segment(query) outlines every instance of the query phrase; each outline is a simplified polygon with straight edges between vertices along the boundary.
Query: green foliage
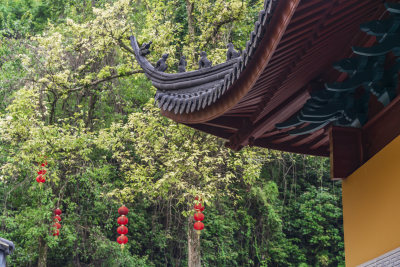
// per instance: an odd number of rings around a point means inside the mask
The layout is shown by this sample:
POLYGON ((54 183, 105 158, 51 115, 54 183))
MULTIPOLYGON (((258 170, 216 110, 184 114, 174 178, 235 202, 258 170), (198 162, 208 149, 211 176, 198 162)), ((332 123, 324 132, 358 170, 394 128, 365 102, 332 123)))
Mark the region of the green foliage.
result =
POLYGON ((113 151, 113 157, 120 165, 122 170, 126 175, 127 187, 122 190, 123 199, 130 200, 137 194, 148 195, 150 199, 159 197, 176 199, 180 203, 186 204, 189 199, 193 199, 197 195, 202 195, 206 203, 218 195, 230 195, 229 186, 239 175, 246 182, 257 175, 262 163, 262 152, 257 154, 252 150, 246 149, 238 153, 233 153, 224 147, 217 138, 200 133, 183 125, 172 123, 167 119, 160 117, 158 110, 150 104, 145 106, 142 112, 132 113, 129 117, 127 125, 113 124, 111 131, 105 130, 100 131, 101 140, 99 144, 104 150, 113 151))
POLYGON ((9 39, 4 37, 0 37, 0 101, 0 112, 3 112, 7 106, 11 101, 11 99, 13 92, 20 88, 23 83, 23 78, 25 74, 19 54, 28 53, 26 48, 27 42, 24 40, 19 40, 9 39))
POLYGON ((292 207, 299 212, 288 214, 287 228, 288 230, 288 237, 292 239, 294 245, 298 247, 301 252, 302 249, 302 255, 291 254, 294 259, 307 256, 309 265, 318 266, 333 266, 331 265, 342 263, 344 255, 343 252, 344 246, 340 231, 342 224, 341 213, 340 198, 328 192, 326 188, 318 189, 314 187, 310 187, 307 191, 303 193, 292 207))
POLYGON ((262 7, 264 1, 260 0, 254 1, 230 0, 229 1, 221 0, 212 1, 208 0, 179 0, 169 1, 145 0, 145 4, 148 10, 144 27, 137 28, 137 33, 139 40, 153 40, 154 51, 158 53, 150 55, 151 60, 155 61, 160 57, 162 53, 169 53, 168 65, 170 69, 176 69, 177 64, 181 55, 185 55, 188 63, 188 70, 198 69, 198 59, 201 51, 207 51, 209 60, 210 58, 214 65, 226 61, 226 46, 230 41, 234 42, 237 48, 244 49, 250 32, 254 29, 254 22, 258 14, 262 7))
POLYGON ((47 21, 50 17, 50 7, 45 3, 41 1, 35 0, 3 0, 0 5, 0 16, 1 34, 7 37, 19 38, 25 35, 31 31, 37 32, 43 29, 47 21))

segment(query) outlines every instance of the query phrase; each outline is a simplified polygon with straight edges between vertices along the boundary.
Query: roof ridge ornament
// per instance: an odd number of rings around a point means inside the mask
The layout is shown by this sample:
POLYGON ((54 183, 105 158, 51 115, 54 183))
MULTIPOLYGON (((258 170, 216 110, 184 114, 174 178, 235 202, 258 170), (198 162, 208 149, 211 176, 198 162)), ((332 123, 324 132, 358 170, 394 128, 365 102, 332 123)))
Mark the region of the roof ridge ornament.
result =
POLYGON ((232 43, 228 43, 227 48, 228 48, 227 53, 227 61, 229 61, 230 60, 241 56, 241 52, 240 51, 236 51, 234 48, 233 44, 232 43))
POLYGON ((152 41, 151 41, 148 43, 144 42, 140 48, 140 50, 139 54, 144 57, 148 55, 149 53, 150 55, 150 50, 149 50, 152 43, 152 41))
POLYGON ((186 68, 187 64, 186 57, 183 55, 182 55, 179 62, 178 67, 178 71, 179 73, 186 72, 186 68))
POLYGON ((200 54, 199 67, 199 69, 206 68, 208 68, 212 66, 212 62, 207 58, 207 53, 204 51, 203 50, 200 54))
POLYGON ((167 60, 169 55, 168 53, 164 54, 163 54, 161 58, 157 61, 155 68, 157 70, 161 72, 165 72, 167 70, 168 66, 166 63, 167 60))

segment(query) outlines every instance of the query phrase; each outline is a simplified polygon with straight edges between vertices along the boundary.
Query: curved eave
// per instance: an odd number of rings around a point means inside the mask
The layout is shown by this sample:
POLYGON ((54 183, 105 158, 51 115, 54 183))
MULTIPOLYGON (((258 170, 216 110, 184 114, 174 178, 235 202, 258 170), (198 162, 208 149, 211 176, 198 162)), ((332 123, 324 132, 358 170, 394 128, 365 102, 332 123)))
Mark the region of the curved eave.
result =
MULTIPOLYGON (((234 106, 230 96, 237 94, 236 87, 242 82, 237 82, 242 75, 246 75, 255 71, 254 64, 258 55, 256 51, 261 44, 270 20, 270 15, 275 5, 275 0, 266 0, 264 4, 264 8, 260 13, 254 29, 250 36, 250 40, 247 42, 246 49, 242 51, 241 56, 221 64, 208 68, 182 73, 175 74, 159 72, 148 62, 146 58, 140 55, 140 50, 135 37, 131 36, 131 44, 137 60, 147 76, 151 80, 153 85, 157 88, 155 99, 162 111, 169 117, 174 117, 176 121, 191 123, 209 120, 212 117, 216 117, 224 112, 221 108, 221 103, 229 103, 227 108, 234 106), (211 117, 208 114, 210 110, 215 110, 216 106, 218 111, 214 112, 211 117), (193 122, 194 117, 198 118, 193 122), (226 100, 225 95, 229 95, 226 100)), ((239 97, 236 98, 236 103, 245 92, 241 87, 239 97)))
POLYGON ((232 85, 227 88, 227 93, 211 105, 204 109, 186 114, 176 114, 167 110, 161 110, 163 115, 178 122, 188 124, 196 124, 209 121, 222 115, 233 108, 251 89, 267 65, 286 29, 300 1, 300 0, 283 1, 265 0, 264 9, 260 14, 265 14, 265 18, 260 22, 260 18, 255 24, 255 31, 252 32, 250 40, 247 43, 247 47, 245 52, 247 56, 244 62, 244 67, 237 79, 232 82, 232 85))
POLYGON ((339 81, 347 78, 332 68, 332 63, 352 54, 351 46, 371 46, 375 41, 360 31, 359 27, 361 23, 382 17, 386 13, 382 1, 370 0, 302 0, 270 1, 266 0, 268 18, 259 29, 259 38, 251 38, 256 43, 248 42, 252 52, 239 76, 219 99, 204 108, 187 113, 178 113, 161 107, 162 114, 178 122, 228 140, 227 146, 236 150, 247 145, 251 145, 291 152, 323 156, 328 156, 330 152, 328 135, 329 124, 309 134, 298 136, 289 135, 288 131, 295 129, 306 130, 314 125, 305 124, 282 130, 274 126, 295 115, 310 97, 309 92, 323 88, 324 82, 339 81))

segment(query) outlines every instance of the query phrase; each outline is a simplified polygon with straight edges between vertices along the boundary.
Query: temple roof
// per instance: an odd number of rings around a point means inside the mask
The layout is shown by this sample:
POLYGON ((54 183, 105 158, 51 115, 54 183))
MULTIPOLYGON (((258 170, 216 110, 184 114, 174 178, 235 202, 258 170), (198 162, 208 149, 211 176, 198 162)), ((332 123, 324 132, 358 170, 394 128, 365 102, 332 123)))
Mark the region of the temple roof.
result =
POLYGON ((210 67, 194 71, 173 74, 157 71, 147 60, 144 56, 140 56, 139 51, 140 50, 135 37, 131 37, 131 45, 137 56, 137 60, 154 86, 158 89, 156 93, 155 98, 160 108, 166 111, 174 112, 175 114, 190 113, 200 110, 216 102, 227 90, 238 77, 243 66, 242 57, 233 59, 227 62, 210 67))
POLYGON ((14 251, 15 247, 14 243, 13 242, 3 238, 0 238, 0 253, 4 253, 4 255, 8 255, 12 253, 14 251))
POLYGON ((162 110, 172 112, 176 114, 190 113, 204 109, 214 103, 224 95, 235 82, 251 60, 259 44, 265 33, 265 29, 269 22, 270 15, 276 1, 268 0, 264 4, 264 9, 259 12, 258 20, 256 21, 254 31, 251 32, 250 39, 246 45, 246 49, 241 52, 241 56, 230 60, 224 63, 194 71, 173 74, 165 73, 158 71, 147 61, 146 57, 141 55, 139 46, 135 37, 131 36, 131 45, 135 53, 137 61, 153 84, 158 89, 154 98, 162 110))
POLYGON ((388 55, 397 41, 399 34, 397 19, 398 4, 384 6, 383 1, 371 0, 292 0, 282 1, 266 0, 245 49, 239 57, 211 67, 183 73, 170 74, 157 71, 140 52, 136 39, 131 36, 131 43, 138 62, 157 90, 155 98, 164 115, 176 121, 200 130, 229 140, 226 145, 236 150, 246 145, 251 145, 293 152, 325 156, 329 156, 329 141, 328 134, 331 124, 349 127, 364 127, 369 118, 378 113, 394 99, 397 83, 391 78, 398 74, 397 64, 389 64, 392 68, 387 70, 388 61, 396 62, 396 56, 388 55), (380 55, 368 48, 378 43, 381 47, 388 46, 389 50, 380 55), (365 22, 389 17, 387 20, 363 24, 360 31, 360 25, 365 22), (382 81, 386 82, 384 87, 377 87, 382 81))

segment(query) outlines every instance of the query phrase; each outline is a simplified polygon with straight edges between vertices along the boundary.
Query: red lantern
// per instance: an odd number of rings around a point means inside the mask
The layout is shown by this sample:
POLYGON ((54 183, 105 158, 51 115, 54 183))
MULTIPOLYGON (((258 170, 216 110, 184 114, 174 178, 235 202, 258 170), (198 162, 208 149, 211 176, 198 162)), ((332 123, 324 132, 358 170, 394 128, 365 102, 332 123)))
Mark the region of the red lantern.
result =
POLYGON ((57 236, 55 237, 59 236, 59 230, 58 229, 54 229, 53 232, 53 236, 57 236))
POLYGON ((44 176, 41 174, 39 174, 36 178, 36 181, 40 184, 38 185, 42 186, 40 185, 46 181, 44 176))
POLYGON ((198 231, 203 230, 204 228, 204 224, 202 222, 198 221, 194 223, 194 229, 198 231))
POLYGON ((123 235, 121 235, 117 238, 117 242, 121 245, 122 250, 124 247, 124 246, 128 241, 128 240, 127 236, 123 235))
POLYGON ((55 222, 53 226, 54 227, 58 229, 62 228, 61 227, 61 224, 57 222, 55 222))
POLYGON ((40 176, 42 173, 42 175, 46 174, 47 170, 40 170, 37 172, 40 176))
POLYGON ((117 221, 117 223, 121 225, 125 225, 128 224, 128 218, 125 216, 123 215, 119 217, 117 221))
POLYGON ((61 217, 59 215, 55 215, 57 216, 54 216, 54 221, 58 220, 60 222, 61 221, 61 217))
POLYGON ((128 233, 128 228, 126 226, 122 225, 118 227, 117 230, 118 234, 125 235, 128 233))
POLYGON ((54 213, 57 215, 61 215, 62 213, 61 209, 57 208, 58 209, 55 209, 54 213))
POLYGON ((194 220, 197 221, 203 221, 204 219, 204 214, 200 212, 198 212, 194 214, 194 220))
POLYGON ((124 205, 122 206, 118 209, 118 213, 121 215, 127 215, 129 211, 129 209, 125 206, 124 205))
POLYGON ((204 211, 205 207, 200 203, 194 205, 194 209, 197 211, 201 211, 200 212, 204 211))
MULTIPOLYGON (((39 187, 43 186, 42 185, 46 180, 44 176, 46 173, 48 171, 42 168, 38 172, 37 170, 38 177, 37 175, 36 180, 39 184, 39 187)), ((45 167, 47 164, 47 162, 43 163, 39 166, 45 167)))

